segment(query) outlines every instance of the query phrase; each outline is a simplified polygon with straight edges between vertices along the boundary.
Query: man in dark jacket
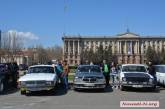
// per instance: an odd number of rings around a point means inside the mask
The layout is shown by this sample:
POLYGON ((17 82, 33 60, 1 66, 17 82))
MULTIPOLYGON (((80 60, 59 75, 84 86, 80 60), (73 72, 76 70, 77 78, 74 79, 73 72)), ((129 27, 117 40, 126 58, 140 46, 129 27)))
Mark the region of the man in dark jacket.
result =
POLYGON ((149 61, 148 66, 148 70, 149 74, 153 76, 155 81, 155 84, 157 80, 156 77, 156 72, 154 67, 151 61, 149 61))
POLYGON ((101 66, 103 73, 104 76, 106 80, 106 86, 109 86, 110 74, 110 66, 111 65, 107 64, 106 60, 103 60, 103 64, 101 66))

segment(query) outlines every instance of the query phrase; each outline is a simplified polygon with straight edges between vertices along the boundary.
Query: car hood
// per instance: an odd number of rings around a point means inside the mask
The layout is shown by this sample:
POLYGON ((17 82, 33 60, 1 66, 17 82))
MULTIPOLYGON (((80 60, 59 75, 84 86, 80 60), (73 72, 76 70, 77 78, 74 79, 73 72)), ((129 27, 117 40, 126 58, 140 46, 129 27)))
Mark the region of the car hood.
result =
POLYGON ((75 76, 78 77, 84 77, 89 76, 92 77, 90 76, 95 77, 103 77, 103 75, 100 71, 100 73, 92 72, 91 73, 87 72, 79 72, 78 74, 77 72, 75 76))
POLYGON ((124 77, 140 77, 151 78, 149 74, 145 72, 144 73, 140 72, 141 73, 137 72, 132 72, 134 73, 126 72, 128 73, 124 73, 124 77))
POLYGON ((52 81, 56 78, 56 74, 48 73, 30 73, 32 74, 27 74, 23 76, 18 80, 21 81, 32 81, 41 80, 52 81))

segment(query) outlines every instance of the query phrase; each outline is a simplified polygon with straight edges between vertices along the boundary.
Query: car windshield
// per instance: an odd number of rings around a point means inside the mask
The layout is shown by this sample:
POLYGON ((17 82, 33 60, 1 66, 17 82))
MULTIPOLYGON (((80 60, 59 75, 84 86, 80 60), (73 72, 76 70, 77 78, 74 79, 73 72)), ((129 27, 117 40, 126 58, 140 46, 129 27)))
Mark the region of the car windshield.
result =
POLYGON ((165 73, 165 66, 156 66, 155 68, 156 72, 158 72, 165 73))
POLYGON ((31 67, 28 71, 28 73, 55 73, 54 70, 54 68, 53 67, 39 66, 37 67, 31 67))
POLYGON ((122 71, 123 72, 146 72, 146 70, 144 66, 123 66, 122 71))
POLYGON ((101 72, 100 67, 96 66, 82 66, 78 67, 78 72, 93 72, 100 73, 101 72))

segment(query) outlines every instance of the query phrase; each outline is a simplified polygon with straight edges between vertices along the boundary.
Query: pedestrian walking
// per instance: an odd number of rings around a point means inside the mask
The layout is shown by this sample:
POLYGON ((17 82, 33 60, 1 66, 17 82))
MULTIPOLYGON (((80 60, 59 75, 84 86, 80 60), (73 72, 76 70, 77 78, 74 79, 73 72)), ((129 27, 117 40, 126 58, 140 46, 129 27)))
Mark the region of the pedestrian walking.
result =
POLYGON ((106 80, 106 86, 109 86, 110 74, 110 66, 111 65, 107 64, 106 60, 103 60, 103 64, 101 66, 103 73, 104 76, 106 80))

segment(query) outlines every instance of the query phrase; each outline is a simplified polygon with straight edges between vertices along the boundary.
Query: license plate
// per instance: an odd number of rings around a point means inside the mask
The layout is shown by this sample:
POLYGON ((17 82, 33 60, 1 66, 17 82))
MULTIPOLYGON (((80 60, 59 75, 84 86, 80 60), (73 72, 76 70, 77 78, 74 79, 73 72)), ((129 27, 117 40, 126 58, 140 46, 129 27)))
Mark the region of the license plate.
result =
POLYGON ((133 85, 133 87, 138 88, 142 88, 144 86, 142 85, 133 85))
POLYGON ((85 84, 85 86, 91 86, 91 87, 95 85, 93 84, 85 84))

